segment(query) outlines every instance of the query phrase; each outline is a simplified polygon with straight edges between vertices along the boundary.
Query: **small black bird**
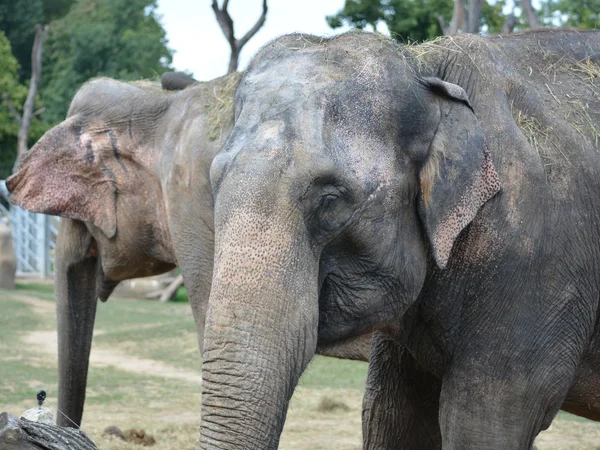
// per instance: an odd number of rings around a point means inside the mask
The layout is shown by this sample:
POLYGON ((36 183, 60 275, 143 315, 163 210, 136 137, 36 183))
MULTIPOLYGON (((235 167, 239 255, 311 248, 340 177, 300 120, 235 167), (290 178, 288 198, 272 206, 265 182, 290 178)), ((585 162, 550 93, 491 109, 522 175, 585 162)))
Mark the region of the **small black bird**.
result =
POLYGON ((46 399, 46 393, 44 390, 40 390, 37 394, 38 407, 39 406, 40 408, 46 399))

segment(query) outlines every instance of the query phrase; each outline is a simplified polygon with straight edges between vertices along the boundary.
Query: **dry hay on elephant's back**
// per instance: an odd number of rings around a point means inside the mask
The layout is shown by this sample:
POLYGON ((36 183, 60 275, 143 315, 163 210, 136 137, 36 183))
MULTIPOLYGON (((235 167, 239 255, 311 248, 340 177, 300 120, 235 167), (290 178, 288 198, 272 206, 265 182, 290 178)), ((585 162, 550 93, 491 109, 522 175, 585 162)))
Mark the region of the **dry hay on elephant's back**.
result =
POLYGON ((232 123, 233 119, 233 103, 236 89, 241 76, 240 72, 235 72, 226 75, 221 78, 212 89, 210 100, 205 105, 209 134, 209 139, 212 141, 216 140, 220 135, 221 130, 232 123))
POLYGON ((541 144, 546 143, 551 136, 552 128, 544 127, 539 120, 516 107, 513 102, 511 105, 511 112, 516 123, 519 128, 529 143, 539 152, 541 144))
MULTIPOLYGON (((584 137, 589 144, 598 147, 600 143, 600 124, 593 117, 594 113, 597 117, 598 111, 590 111, 590 106, 587 101, 588 99, 567 94, 568 102, 570 107, 568 121, 578 133, 584 137)), ((577 61, 564 67, 572 76, 580 78, 590 90, 593 98, 600 99, 600 66, 589 58, 584 59, 586 60, 577 61)))
POLYGON ((160 81, 148 79, 142 79, 133 81, 126 82, 131 85, 139 88, 143 90, 153 92, 159 94, 166 94, 170 91, 163 90, 160 81))

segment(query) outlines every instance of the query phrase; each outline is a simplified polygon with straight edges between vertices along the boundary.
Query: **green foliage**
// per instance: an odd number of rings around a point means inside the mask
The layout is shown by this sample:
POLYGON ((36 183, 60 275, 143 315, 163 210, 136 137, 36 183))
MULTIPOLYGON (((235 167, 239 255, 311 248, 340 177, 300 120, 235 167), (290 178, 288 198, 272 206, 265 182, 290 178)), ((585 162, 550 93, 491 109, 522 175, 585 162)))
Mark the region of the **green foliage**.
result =
MULTIPOLYGON (((401 41, 423 41, 444 34, 438 20, 441 15, 448 25, 452 17, 453 0, 346 0, 343 9, 333 16, 325 17, 332 29, 347 25, 362 29, 368 26, 375 28, 380 21, 386 23, 392 36, 401 41)), ((586 29, 600 28, 600 0, 541 0, 542 8, 538 12, 543 23, 548 26, 562 26, 586 29)), ((483 2, 481 14, 480 29, 487 34, 496 34, 500 32, 505 20, 503 9, 506 5, 506 0, 492 0, 483 2)), ((514 30, 520 30, 528 28, 522 13, 514 30)))
POLYGON ((65 15, 75 0, 0 0, 0 30, 4 31, 11 44, 13 52, 20 66, 19 73, 19 78, 22 83, 30 79, 31 73, 31 52, 34 39, 36 24, 47 24, 56 19, 65 15))
POLYGON ((453 0, 346 0, 343 9, 333 16, 326 17, 327 22, 333 29, 345 24, 361 29, 369 25, 375 28, 378 22, 382 21, 386 23, 392 36, 401 41, 422 41, 434 38, 442 34, 442 29, 438 19, 441 15, 447 23, 451 20, 453 5, 453 0))
POLYGON ((10 42, 13 53, 20 65, 19 78, 21 82, 29 78, 31 73, 31 51, 33 43, 35 31, 35 24, 43 22, 43 0, 0 0, 0 30, 2 30, 10 42))
MULTIPOLYGON (((6 93, 13 104, 18 109, 25 101, 27 94, 27 88, 19 83, 18 78, 19 65, 11 50, 11 45, 4 33, 0 30, 0 66, 2 69, 0 72, 0 94, 6 93)), ((10 174, 16 153, 17 147, 17 139, 19 130, 19 126, 16 120, 9 110, 5 102, 0 103, 0 179, 3 179, 10 174)))
POLYGON ((506 3, 504 0, 500 0, 492 4, 486 1, 483 2, 481 13, 481 21, 480 25, 481 29, 485 29, 485 34, 499 34, 505 22, 505 17, 503 13, 503 9, 506 3))
POLYGON ((45 64, 41 93, 47 107, 44 119, 52 124, 64 119, 71 99, 81 84, 93 77, 105 76, 127 80, 155 77, 170 69, 172 58, 172 52, 167 46, 166 35, 158 20, 156 13, 156 0, 81 0, 74 4, 67 15, 51 24, 51 29, 44 52, 45 64))
POLYGON ((542 10, 545 17, 543 20, 546 25, 557 25, 565 27, 573 27, 581 29, 600 29, 600 0, 546 0, 543 4, 542 10))

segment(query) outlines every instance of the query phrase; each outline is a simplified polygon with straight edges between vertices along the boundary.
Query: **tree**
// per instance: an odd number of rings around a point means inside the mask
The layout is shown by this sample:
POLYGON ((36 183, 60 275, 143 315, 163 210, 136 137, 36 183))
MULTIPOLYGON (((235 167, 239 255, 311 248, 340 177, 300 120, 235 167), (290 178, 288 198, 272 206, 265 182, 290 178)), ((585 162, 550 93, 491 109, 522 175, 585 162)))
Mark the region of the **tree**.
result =
POLYGON ((585 29, 600 29, 600 0, 548 0, 542 4, 543 17, 542 22, 546 25, 555 25, 580 28, 585 29))
POLYGON ((81 84, 93 77, 104 76, 127 80, 155 77, 170 69, 172 58, 172 52, 167 46, 166 34, 159 22, 156 12, 156 0, 80 0, 73 4, 68 14, 52 23, 46 51, 46 64, 49 72, 43 84, 41 93, 47 107, 44 117, 47 122, 54 123, 64 119, 71 99, 81 84))
POLYGON ((216 0, 212 0, 212 8, 215 14, 217 21, 231 48, 231 55, 227 73, 236 72, 239 64, 239 55, 244 45, 256 34, 266 21, 267 7, 267 0, 263 0, 263 10, 261 15, 253 27, 240 39, 235 38, 233 20, 227 11, 229 0, 224 0, 220 9, 216 0))
POLYGON ((17 152, 15 160, 14 169, 17 166, 21 157, 28 149, 29 132, 32 120, 35 114, 34 110, 37 91, 42 71, 42 54, 43 46, 48 30, 48 26, 43 26, 39 24, 35 28, 35 36, 31 56, 31 77, 27 97, 23 106, 22 115, 17 111, 9 97, 7 92, 3 92, 2 96, 19 126, 18 143, 17 152))
POLYGON ((381 20, 388 26, 391 36, 402 41, 423 41, 443 34, 442 26, 438 17, 440 16, 449 21, 452 15, 453 5, 453 0, 346 0, 343 9, 334 15, 326 17, 328 24, 334 29, 346 24, 363 30, 368 25, 375 29, 381 20))
MULTIPOLYGON (((2 70, 0 74, 0 92, 2 96, 2 104, 0 108, 0 179, 6 178, 11 172, 17 151, 19 129, 19 125, 14 116, 15 111, 20 116, 19 107, 13 105, 23 105, 28 95, 27 87, 19 83, 18 71, 19 65, 11 50, 10 43, 2 31, 0 31, 0 66, 2 70)), ((29 129, 29 138, 39 138, 46 129, 33 114, 29 129)))
POLYGON ((484 0, 346 0, 343 9, 333 16, 326 17, 327 22, 333 29, 345 24, 361 29, 369 25, 375 28, 380 21, 385 22, 392 36, 400 41, 422 41, 434 38, 443 34, 455 34, 459 32, 478 32, 483 29, 490 33, 498 33, 502 28, 505 19, 502 10, 505 4, 504 0, 500 0, 491 5, 484 0))
POLYGON ((0 0, 0 29, 3 30, 11 44, 12 51, 20 66, 19 71, 19 80, 23 83, 31 77, 31 52, 35 35, 35 25, 41 23, 49 24, 54 20, 65 15, 75 0, 0 0))

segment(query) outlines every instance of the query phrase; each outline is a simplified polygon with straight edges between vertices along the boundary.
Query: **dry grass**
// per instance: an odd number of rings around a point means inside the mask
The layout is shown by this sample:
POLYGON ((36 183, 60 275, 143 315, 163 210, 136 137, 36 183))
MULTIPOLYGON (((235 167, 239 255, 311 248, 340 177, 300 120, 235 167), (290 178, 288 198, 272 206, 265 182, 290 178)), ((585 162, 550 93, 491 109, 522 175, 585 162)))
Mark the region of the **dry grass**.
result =
POLYGON ((326 395, 321 398, 318 404, 316 410, 320 412, 325 412, 325 413, 329 412, 342 411, 349 411, 350 408, 342 401, 336 399, 332 397, 326 395))
POLYGON ((218 85, 213 88, 211 101, 205 105, 209 130, 209 136, 210 140, 214 140, 218 138, 220 133, 223 128, 231 125, 233 118, 233 103, 236 88, 241 77, 241 73, 232 73, 223 77, 218 85))
MULTIPOLYGON (((156 445, 149 448, 160 450, 193 450, 197 448, 199 434, 201 393, 198 383, 164 377, 159 373, 131 373, 115 367, 104 367, 91 364, 83 428, 102 450, 139 450, 145 447, 102 434, 105 428, 114 425, 124 431, 130 428, 142 429, 156 438, 156 445)), ((320 357, 311 365, 292 398, 280 446, 284 450, 355 450, 361 448, 361 407, 366 364, 320 357)), ((0 318, 0 410, 16 415, 33 406, 36 391, 44 387, 48 393, 48 406, 56 416, 56 360, 49 357, 47 348, 42 345, 25 345, 22 338, 33 330, 51 331, 55 326, 53 305, 49 294, 30 290, 19 291, 20 300, 4 291, 0 292, 3 303, 3 314, 0 318), (44 308, 22 300, 24 296, 37 298, 44 308)), ((165 365, 198 370, 197 359, 188 360, 185 354, 196 346, 193 321, 187 304, 162 304, 144 301, 111 301, 98 307, 97 333, 92 353, 97 349, 105 351, 116 349, 116 353, 155 359, 165 365), (169 346, 162 345, 166 337, 174 334, 174 330, 185 331, 169 346), (160 324, 160 329, 146 329, 150 323, 160 324)), ((600 424, 578 419, 562 413, 549 430, 541 434, 536 443, 538 450, 579 449, 600 448, 600 424)))

